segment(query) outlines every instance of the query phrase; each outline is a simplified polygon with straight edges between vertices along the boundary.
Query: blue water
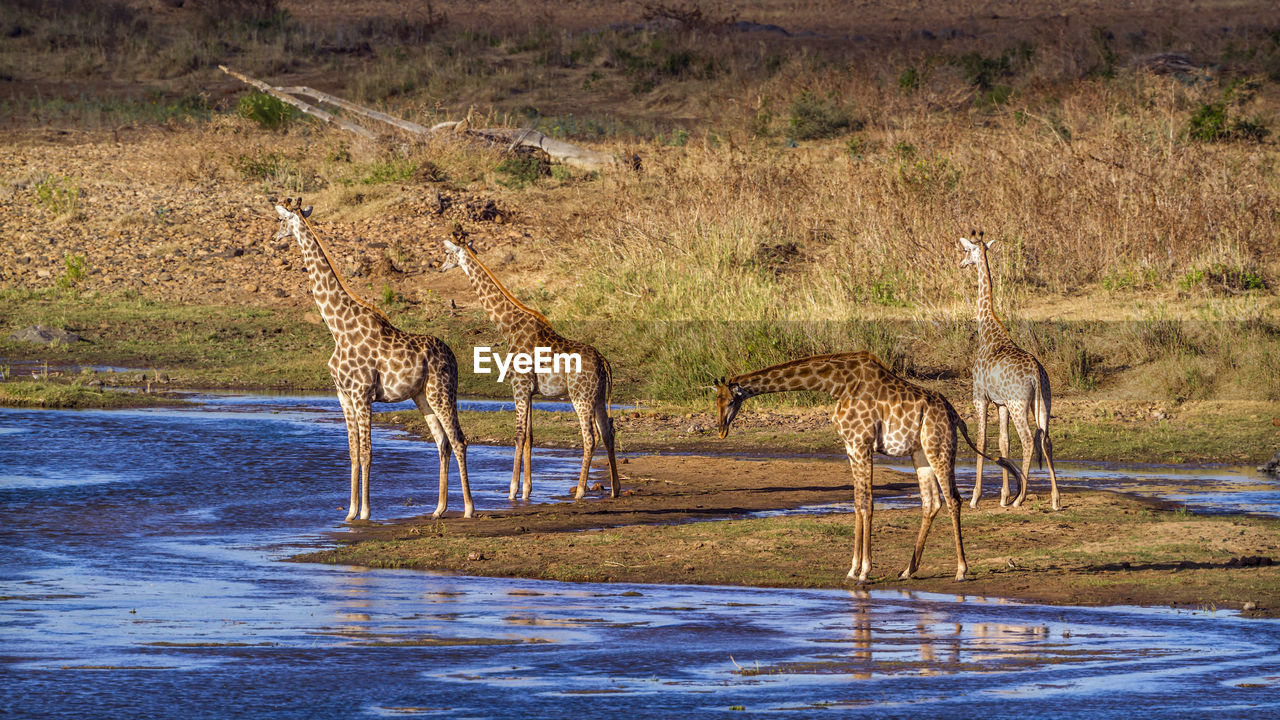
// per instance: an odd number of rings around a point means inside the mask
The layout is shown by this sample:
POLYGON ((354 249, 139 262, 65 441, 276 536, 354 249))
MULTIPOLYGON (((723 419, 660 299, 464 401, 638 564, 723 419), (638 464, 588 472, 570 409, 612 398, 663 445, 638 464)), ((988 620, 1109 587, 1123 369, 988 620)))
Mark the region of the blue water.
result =
MULTIPOLYGON (((895 592, 573 584, 294 564, 281 561, 340 525, 347 492, 346 438, 336 406, 321 398, 209 397, 192 408, 78 412, 0 410, 0 715, 11 717, 343 718, 427 715, 445 717, 637 717, 781 713, 785 717, 864 715, 871 717, 1267 717, 1280 711, 1280 622, 1242 619, 1228 612, 1043 607, 980 598, 895 592)), ((434 509, 435 445, 379 428, 374 434, 373 503, 375 520, 420 514, 434 509)), ((512 449, 471 446, 470 471, 479 511, 506 508, 512 449)), ((579 452, 537 451, 534 500, 563 494, 577 474, 579 452)))

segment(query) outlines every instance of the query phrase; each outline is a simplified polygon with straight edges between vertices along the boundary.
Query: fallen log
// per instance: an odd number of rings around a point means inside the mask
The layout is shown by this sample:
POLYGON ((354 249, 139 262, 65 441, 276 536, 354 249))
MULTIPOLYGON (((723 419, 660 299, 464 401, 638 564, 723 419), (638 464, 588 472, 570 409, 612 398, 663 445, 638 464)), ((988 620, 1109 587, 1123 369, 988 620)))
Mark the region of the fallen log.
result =
POLYGON ((225 73, 259 89, 263 92, 269 94, 298 109, 305 114, 359 135, 368 139, 376 139, 376 134, 368 129, 342 119, 295 98, 279 89, 259 80, 254 79, 232 70, 220 64, 219 68, 225 73))
POLYGON ((222 71, 297 108, 306 114, 369 139, 376 139, 376 134, 367 128, 339 118, 293 96, 303 95, 339 108, 345 111, 379 121, 418 136, 429 137, 450 133, 507 145, 508 153, 521 146, 539 149, 553 160, 578 168, 592 171, 638 165, 638 157, 625 163, 618 156, 587 149, 549 137, 533 129, 488 128, 480 129, 470 128, 467 121, 446 121, 428 127, 359 105, 328 93, 305 86, 273 86, 220 65, 222 71))

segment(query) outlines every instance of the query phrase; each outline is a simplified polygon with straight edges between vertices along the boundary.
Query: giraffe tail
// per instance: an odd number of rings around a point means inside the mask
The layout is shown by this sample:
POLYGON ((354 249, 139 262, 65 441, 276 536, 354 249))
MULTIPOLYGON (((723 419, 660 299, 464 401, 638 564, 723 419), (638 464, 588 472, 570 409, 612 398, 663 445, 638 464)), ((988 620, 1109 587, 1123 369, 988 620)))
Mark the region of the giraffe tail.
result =
POLYGON ((971 449, 977 454, 989 461, 995 463, 1012 474, 1018 482, 1018 487, 1023 488, 1024 479, 1021 472, 1016 465, 1003 456, 993 457, 978 450, 975 444, 970 437, 966 424, 951 404, 943 398, 943 400, 951 420, 971 449))
POLYGON ((1037 362, 1037 376, 1034 389, 1033 404, 1033 410, 1035 414, 1035 430, 1033 434, 1033 450, 1038 469, 1043 469, 1044 458, 1043 447, 1044 439, 1047 433, 1051 402, 1049 381, 1046 370, 1037 362))
POLYGON ((601 354, 597 350, 597 356, 599 357, 605 373, 605 400, 604 413, 611 432, 613 431, 613 419, 609 412, 611 406, 613 378, 612 370, 610 362, 601 354))

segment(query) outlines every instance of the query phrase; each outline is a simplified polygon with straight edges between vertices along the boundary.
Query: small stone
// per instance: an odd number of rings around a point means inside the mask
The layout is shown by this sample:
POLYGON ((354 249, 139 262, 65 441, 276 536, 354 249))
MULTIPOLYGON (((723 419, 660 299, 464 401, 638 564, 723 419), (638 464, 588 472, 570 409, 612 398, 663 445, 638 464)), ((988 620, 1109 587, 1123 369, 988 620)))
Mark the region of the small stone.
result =
POLYGON ((259 285, 256 283, 247 283, 243 286, 243 290, 248 293, 257 293, 259 290, 259 285))
POLYGON ((589 488, 589 490, 594 492, 597 491, 603 491, 605 486, 600 482, 594 482, 589 488))
POLYGON ((38 269, 36 272, 37 278, 44 279, 50 278, 52 274, 50 270, 46 269, 38 269))
POLYGON ((470 561, 480 561, 486 559, 483 553, 479 551, 473 551, 468 554, 467 559, 470 561))
POLYGON ((1252 601, 1248 601, 1243 604, 1242 609, 1245 611, 1252 611, 1257 609, 1257 603, 1252 601))

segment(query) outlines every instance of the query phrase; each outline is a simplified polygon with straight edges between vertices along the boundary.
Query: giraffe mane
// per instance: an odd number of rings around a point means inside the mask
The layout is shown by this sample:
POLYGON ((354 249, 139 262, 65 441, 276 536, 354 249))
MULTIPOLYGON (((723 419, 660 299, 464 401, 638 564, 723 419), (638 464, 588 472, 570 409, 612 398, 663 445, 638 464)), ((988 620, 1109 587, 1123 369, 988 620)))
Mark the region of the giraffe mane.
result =
POLYGON ((512 295, 501 282, 479 259, 471 248, 463 243, 462 247, 476 264, 494 284, 503 295, 513 304, 518 308, 530 314, 549 327, 551 325, 548 319, 538 311, 527 306, 512 295))
MULTIPOLYGON (((834 353, 809 356, 780 363, 753 371, 728 378, 728 381, 733 381, 744 376, 762 374, 766 372, 788 369, 818 362, 848 357, 859 353, 834 353)), ((862 351, 880 365, 884 366, 883 362, 872 353, 862 351)))
POLYGON ((354 302, 372 311, 390 324, 390 318, 379 308, 350 289, 345 279, 332 259, 326 243, 322 239, 314 230, 306 217, 297 214, 319 248, 340 286, 354 302))

